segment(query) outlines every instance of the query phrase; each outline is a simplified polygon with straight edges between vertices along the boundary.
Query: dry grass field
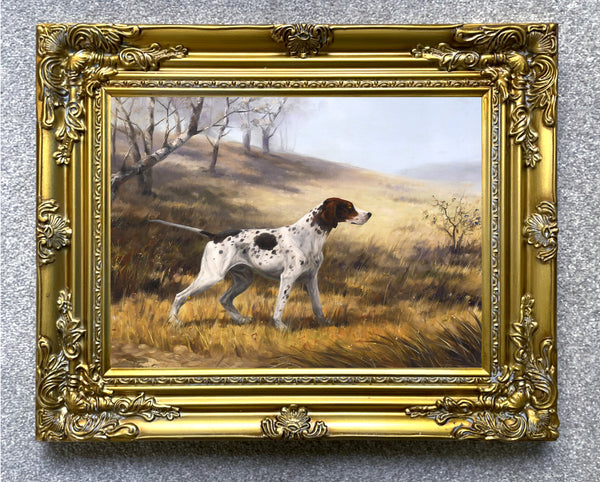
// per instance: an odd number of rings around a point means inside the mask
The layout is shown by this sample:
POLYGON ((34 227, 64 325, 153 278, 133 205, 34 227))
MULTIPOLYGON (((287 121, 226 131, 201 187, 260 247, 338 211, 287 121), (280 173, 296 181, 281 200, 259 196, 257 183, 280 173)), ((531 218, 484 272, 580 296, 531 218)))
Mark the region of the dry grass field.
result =
MULTIPOLYGON (((447 199, 454 193, 446 187, 294 155, 246 155, 239 144, 223 142, 216 177, 208 174, 209 146, 200 139, 193 139, 153 169, 154 197, 138 194, 135 179, 123 185, 112 205, 111 364, 118 367, 170 367, 177 366, 211 368, 266 367, 340 367, 344 368, 465 367, 481 366, 481 233, 472 236, 462 254, 451 254, 446 235, 423 220, 423 212, 431 207, 432 194, 447 199), (332 231, 324 247, 324 262, 318 276, 324 313, 331 323, 322 327, 314 321, 308 295, 300 283, 294 287, 283 318, 291 329, 282 332, 275 329, 271 321, 279 284, 260 278, 234 302, 242 314, 253 318, 252 324, 234 325, 217 299, 228 288, 228 278, 185 304, 180 313, 183 327, 170 327, 166 322, 173 297, 193 280, 197 273, 206 239, 185 231, 147 222, 153 218, 199 227, 213 232, 246 227, 275 227, 292 223, 329 196, 350 199, 356 206, 374 213, 369 222, 361 226, 342 224, 332 231)), ((473 197, 467 200, 477 204, 480 199, 473 197)))

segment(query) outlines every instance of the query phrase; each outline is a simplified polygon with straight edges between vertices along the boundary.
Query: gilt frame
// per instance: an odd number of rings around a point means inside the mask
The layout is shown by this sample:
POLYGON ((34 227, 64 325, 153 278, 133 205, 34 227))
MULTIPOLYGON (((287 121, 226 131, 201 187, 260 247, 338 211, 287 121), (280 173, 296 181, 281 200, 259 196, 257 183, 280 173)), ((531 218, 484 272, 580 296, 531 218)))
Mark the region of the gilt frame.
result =
POLYGON ((37 28, 38 173, 37 178, 37 366, 36 433, 39 440, 65 441, 194 438, 230 438, 297 439, 347 437, 417 437, 455 439, 552 440, 558 437, 556 359, 556 253, 557 247, 556 174, 557 26, 553 24, 402 26, 383 25, 265 25, 261 26, 77 25, 44 24, 37 28), (110 95, 182 95, 209 90, 221 95, 234 91, 294 95, 368 91, 366 95, 470 95, 482 97, 483 126, 485 224, 483 251, 484 292, 489 315, 483 336, 482 368, 463 369, 246 369, 227 370, 111 369, 107 346, 110 305, 107 300, 110 188, 107 167, 110 95))

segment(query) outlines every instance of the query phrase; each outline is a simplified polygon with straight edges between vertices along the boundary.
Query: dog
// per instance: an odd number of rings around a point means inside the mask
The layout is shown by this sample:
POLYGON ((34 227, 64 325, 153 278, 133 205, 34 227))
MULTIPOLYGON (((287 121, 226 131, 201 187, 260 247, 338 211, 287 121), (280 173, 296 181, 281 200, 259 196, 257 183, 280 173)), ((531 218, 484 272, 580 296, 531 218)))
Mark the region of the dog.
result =
POLYGON ((327 199, 291 225, 276 228, 231 230, 215 234, 201 229, 155 219, 149 221, 194 232, 210 239, 203 252, 199 274, 188 287, 176 295, 169 314, 169 324, 182 325, 177 315, 183 304, 193 296, 201 293, 223 279, 229 273, 233 279, 233 285, 219 298, 220 302, 236 324, 249 323, 251 319, 242 315, 234 306, 233 300, 251 285, 255 273, 279 282, 279 290, 273 318, 276 329, 284 330, 288 327, 282 320, 284 309, 295 281, 304 283, 309 295, 314 315, 321 325, 325 322, 319 294, 317 275, 323 260, 323 246, 330 232, 342 222, 359 225, 365 224, 373 214, 357 208, 349 201, 334 197, 327 199))

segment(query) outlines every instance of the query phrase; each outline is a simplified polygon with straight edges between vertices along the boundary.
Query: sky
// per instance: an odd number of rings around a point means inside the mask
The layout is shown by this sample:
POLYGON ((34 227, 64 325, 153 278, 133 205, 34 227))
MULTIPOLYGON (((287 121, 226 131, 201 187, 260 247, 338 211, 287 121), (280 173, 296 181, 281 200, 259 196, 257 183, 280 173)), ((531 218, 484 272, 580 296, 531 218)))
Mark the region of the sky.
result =
MULTIPOLYGON (((423 178, 423 173, 447 179, 455 166, 457 178, 462 178, 464 173, 476 174, 470 166, 481 164, 482 139, 481 129, 482 111, 481 97, 338 97, 329 96, 325 97, 291 97, 287 99, 285 115, 278 130, 271 140, 271 150, 289 152, 352 165, 390 174, 399 174, 423 178)), ((242 142, 242 132, 239 118, 235 117, 230 124, 231 128, 225 140, 242 142)), ((224 107, 223 98, 216 98, 213 107, 207 107, 207 116, 220 115, 224 107)), ((135 109, 132 115, 143 119, 146 113, 141 102, 135 109)), ((261 139, 259 130, 255 128, 253 134, 253 144, 260 147, 261 139)), ((156 118, 164 117, 163 113, 156 118)))
MULTIPOLYGON (((476 97, 303 97, 291 99, 292 108, 272 141, 272 149, 298 153, 337 162, 341 162, 387 173, 400 173, 405 170, 429 164, 481 163, 481 99, 476 97)), ((261 144, 257 132, 252 143, 261 144)), ((231 137, 236 137, 234 130, 231 137)))

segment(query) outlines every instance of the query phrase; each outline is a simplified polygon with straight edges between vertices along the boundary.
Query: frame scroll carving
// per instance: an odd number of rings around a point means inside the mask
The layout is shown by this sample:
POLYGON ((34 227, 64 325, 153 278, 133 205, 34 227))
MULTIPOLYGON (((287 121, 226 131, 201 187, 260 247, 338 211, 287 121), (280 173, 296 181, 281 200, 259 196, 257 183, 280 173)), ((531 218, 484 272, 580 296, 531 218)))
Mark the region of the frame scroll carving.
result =
POLYGON ((42 25, 38 27, 38 42, 37 53, 40 58, 38 70, 39 96, 42 102, 41 117, 41 126, 46 129, 55 129, 55 138, 58 143, 58 149, 54 152, 53 157, 58 165, 67 165, 71 162, 73 143, 80 141, 85 129, 85 100, 103 82, 121 70, 156 70, 161 61, 186 55, 188 51, 181 45, 164 49, 157 42, 142 48, 127 45, 124 40, 138 37, 141 29, 136 26, 112 25, 60 25, 42 25), (63 115, 57 115, 57 109, 62 109, 63 115))
POLYGON ((284 43, 289 52, 289 55, 293 57, 305 58, 317 55, 322 48, 333 42, 333 31, 329 26, 302 23, 290 25, 279 25, 274 27, 272 33, 272 38, 277 42, 284 43))
POLYGON ((40 266, 54 262, 56 251, 61 249, 70 245, 72 230, 70 226, 70 222, 68 218, 57 213, 59 205, 55 199, 39 200, 37 219, 37 245, 38 263, 40 266))
POLYGON ((538 249, 537 258, 546 263, 556 257, 558 246, 557 240, 558 230, 556 204, 548 201, 542 201, 536 207, 536 212, 529 215, 524 222, 523 233, 528 244, 538 249))
POLYGON ((538 326, 533 316, 534 299, 527 293, 521 299, 520 320, 514 323, 510 337, 514 345, 513 364, 504 366, 492 375, 492 383, 483 389, 476 401, 446 397, 431 406, 418 406, 405 410, 412 417, 426 416, 434 419, 441 426, 450 421, 460 422, 451 432, 454 437, 460 439, 471 438, 508 440, 534 440, 539 439, 552 440, 558 437, 558 420, 555 406, 557 395, 554 344, 552 338, 546 338, 541 341, 538 356, 535 352, 533 336, 538 326))
POLYGON ((557 81, 558 76, 556 63, 557 45, 557 34, 556 25, 541 24, 537 25, 513 25, 462 27, 455 29, 453 46, 443 42, 436 47, 419 46, 411 52, 414 56, 439 61, 439 68, 449 70, 476 70, 496 82, 502 94, 503 100, 510 104, 510 125, 509 134, 521 148, 526 167, 535 167, 542 159, 538 144, 539 134, 534 125, 534 116, 540 110, 543 126, 554 127, 556 120, 557 81))
POLYGON ((328 428, 324 421, 316 421, 311 426, 311 419, 306 408, 292 405, 291 406, 282 408, 279 415, 272 417, 268 417, 262 420, 261 425, 262 431, 265 436, 272 439, 312 439, 324 437, 328 434, 328 428))
POLYGON ((38 367, 37 372, 37 438, 43 440, 128 440, 139 436, 139 428, 133 423, 124 419, 137 416, 149 422, 160 417, 171 420, 179 416, 179 410, 174 407, 158 404, 153 397, 147 397, 142 393, 135 396, 113 397, 113 392, 105 388, 102 380, 94 368, 86 365, 83 354, 84 350, 83 338, 86 332, 80 320, 73 318, 70 289, 60 290, 57 304, 59 315, 56 324, 59 341, 59 351, 53 354, 50 340, 43 336, 39 338, 37 346, 38 367))

